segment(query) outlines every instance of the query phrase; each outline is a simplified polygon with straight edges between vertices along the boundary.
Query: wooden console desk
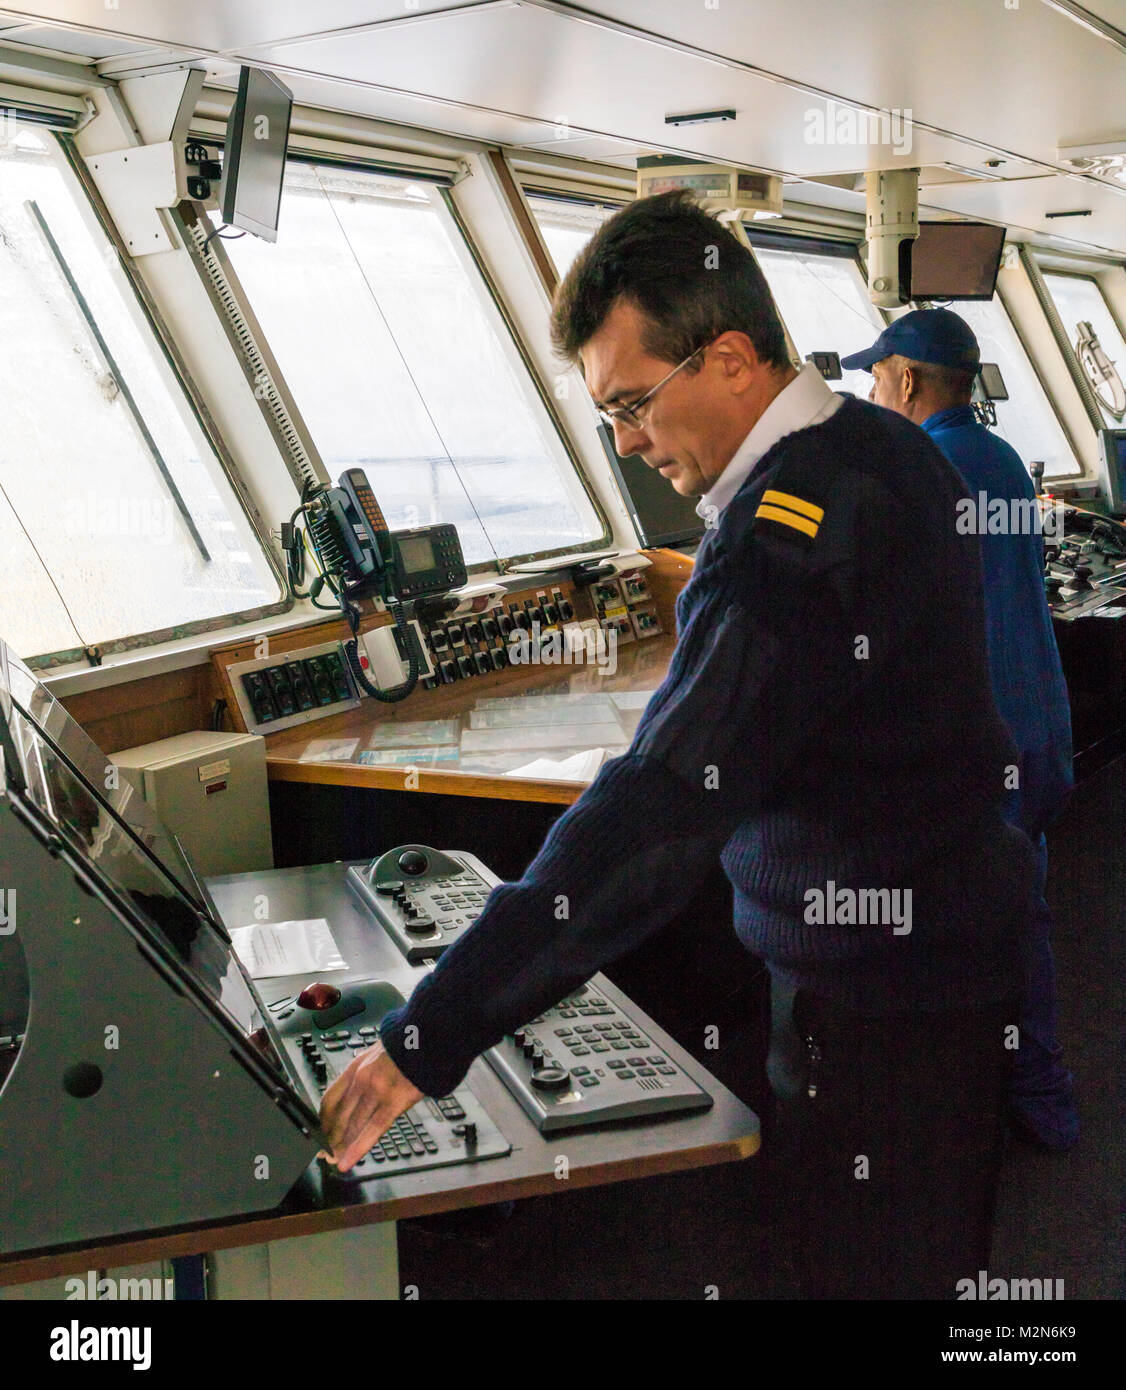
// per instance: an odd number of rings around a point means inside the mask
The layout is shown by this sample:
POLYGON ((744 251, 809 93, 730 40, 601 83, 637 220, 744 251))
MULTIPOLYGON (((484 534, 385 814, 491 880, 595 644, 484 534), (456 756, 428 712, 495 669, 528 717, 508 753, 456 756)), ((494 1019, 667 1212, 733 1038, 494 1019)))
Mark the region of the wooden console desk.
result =
MULTIPOLYGON (((521 778, 505 774, 502 764, 515 768, 545 756, 558 761, 590 745, 578 724, 570 746, 509 752, 497 755, 460 753, 456 761, 433 766, 411 764, 409 752, 401 765, 372 767, 356 760, 377 728, 385 738, 388 726, 426 721, 457 720, 459 732, 467 726, 469 713, 482 697, 569 694, 643 695, 656 689, 664 678, 675 643, 674 637, 663 635, 619 649, 615 673, 602 676, 596 666, 534 666, 506 671, 503 684, 492 684, 487 678, 460 682, 425 694, 425 703, 410 698, 398 706, 382 706, 368 699, 356 710, 267 737, 267 762, 270 780, 508 800, 571 804, 583 790, 582 783, 521 778), (355 742, 354 756, 345 761, 323 761, 315 755, 328 741, 355 742)), ((641 707, 618 711, 623 728, 623 743, 608 750, 615 755, 625 749, 641 714, 641 707)))
MULTIPOLYGON (((693 560, 675 551, 657 550, 645 554, 651 564, 643 571, 663 630, 660 635, 618 644, 609 665, 601 652, 594 660, 512 666, 427 690, 420 687, 400 704, 386 705, 365 698, 359 708, 266 735, 268 773, 272 782, 388 792, 410 791, 450 796, 567 806, 579 797, 582 782, 508 776, 514 769, 545 756, 557 761, 596 743, 583 741, 580 729, 572 745, 482 756, 464 753, 436 764, 425 758, 375 766, 362 758, 378 728, 385 749, 389 727, 425 721, 458 720, 455 743, 469 723, 469 714, 482 698, 553 694, 634 696, 620 712, 622 729, 619 746, 604 745, 612 757, 627 747, 644 705, 643 695, 656 689, 665 677, 675 643, 675 601, 692 572, 693 560), (325 756, 329 742, 337 745, 331 756, 325 756)), ((215 684, 237 728, 243 727, 228 666, 263 654, 253 641, 246 641, 212 651, 215 684)), ((271 640, 269 653, 283 655, 314 643, 346 638, 344 622, 328 620, 271 640)), ((589 593, 564 583, 579 620, 592 614, 589 593)), ((539 578, 528 576, 526 589, 511 591, 510 599, 528 598, 544 587, 539 578)), ((391 621, 386 614, 366 615, 361 623, 364 631, 391 621)))

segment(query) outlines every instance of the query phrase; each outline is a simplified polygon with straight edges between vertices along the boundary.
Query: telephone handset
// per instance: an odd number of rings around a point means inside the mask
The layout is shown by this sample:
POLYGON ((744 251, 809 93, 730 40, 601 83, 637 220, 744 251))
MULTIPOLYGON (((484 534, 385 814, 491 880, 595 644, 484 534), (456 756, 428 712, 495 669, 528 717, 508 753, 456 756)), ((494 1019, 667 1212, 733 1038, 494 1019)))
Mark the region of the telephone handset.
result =
POLYGON ((354 635, 344 648, 354 677, 361 688, 381 702, 397 702, 411 693, 418 681, 418 658, 402 605, 464 585, 468 578, 456 527, 449 523, 391 532, 363 469, 351 468, 342 474, 336 487, 321 488, 307 495, 303 503, 311 535, 326 575, 335 581, 339 602, 354 635), (370 683, 358 657, 359 612, 354 599, 380 596, 392 614, 409 667, 405 682, 387 691, 370 683))
MULTIPOLYGON (((355 567, 360 574, 384 573, 393 560, 389 543, 389 529, 381 509, 363 470, 356 468, 347 470, 339 479, 339 490, 347 500, 347 508, 338 501, 334 502, 346 524, 344 531, 355 567), (361 525, 357 529, 355 516, 361 517, 361 525), (361 537, 366 530, 368 545, 361 537)), ((394 582, 397 577, 393 573, 386 576, 388 587, 397 594, 400 586, 394 582)))

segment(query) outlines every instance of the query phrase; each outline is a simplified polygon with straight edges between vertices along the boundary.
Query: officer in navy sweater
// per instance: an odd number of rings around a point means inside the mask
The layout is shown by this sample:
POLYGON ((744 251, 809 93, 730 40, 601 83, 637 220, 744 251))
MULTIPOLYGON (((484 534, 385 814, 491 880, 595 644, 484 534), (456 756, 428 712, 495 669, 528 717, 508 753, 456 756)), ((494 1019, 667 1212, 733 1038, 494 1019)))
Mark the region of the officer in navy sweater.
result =
POLYGON ((702 497, 710 525, 677 606, 678 642, 667 677, 649 703, 628 753, 612 761, 556 824, 521 880, 494 889, 480 918, 382 1027, 382 1045, 361 1056, 326 1094, 321 1118, 341 1170, 348 1169, 410 1104, 454 1089, 474 1057, 657 931, 690 901, 698 875, 720 859, 734 889, 736 933, 767 962, 785 1009, 776 1048, 806 1061, 780 1070, 778 1120, 770 1136, 772 1197, 784 1211, 805 1296, 954 1298, 956 1282, 986 1267, 1013 1033, 1024 976, 1024 937, 1035 870, 1032 844, 1001 815, 1005 776, 1017 754, 990 695, 978 540, 955 525, 964 484, 937 448, 912 424, 865 402, 834 396, 811 366, 795 371, 762 273, 738 240, 681 194, 638 200, 606 223, 579 256, 557 294, 552 327, 557 350, 577 362, 624 455, 637 453, 681 494, 702 497))
POLYGON ((974 505, 964 510, 966 521, 981 538, 989 665, 996 704, 1019 749, 1018 783, 1011 791, 1004 810, 1011 822, 1021 827, 1038 849, 1038 879, 1032 927, 1031 981, 1021 1017, 1020 1045, 1015 1058, 1010 1119, 1018 1134, 1055 1152, 1073 1147, 1079 1135, 1071 1083, 1055 1033, 1055 975, 1049 938, 1051 915, 1043 894, 1047 873, 1046 828, 1064 806, 1073 785, 1069 701, 1045 595, 1042 529, 1030 475, 1015 451, 976 420, 970 401, 973 379, 980 366, 979 345, 970 327, 959 315, 943 308, 908 312, 883 331, 872 348, 844 359, 842 366, 873 372, 872 400, 921 425, 963 477, 974 505))

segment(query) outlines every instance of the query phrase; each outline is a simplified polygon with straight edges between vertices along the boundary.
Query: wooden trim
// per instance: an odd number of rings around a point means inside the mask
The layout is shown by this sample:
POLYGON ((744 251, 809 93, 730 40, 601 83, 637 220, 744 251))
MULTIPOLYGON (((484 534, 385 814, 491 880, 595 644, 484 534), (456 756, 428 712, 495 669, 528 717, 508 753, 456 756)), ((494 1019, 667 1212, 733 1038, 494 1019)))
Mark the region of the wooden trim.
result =
POLYGON ((553 261, 540 233, 539 228, 504 153, 499 150, 489 150, 487 155, 509 208, 518 226, 521 236, 531 255, 541 282, 549 298, 553 300, 558 284, 558 275, 553 261))
MULTIPOLYGON (((405 767, 370 767, 353 763, 313 763, 269 756, 267 764, 269 780, 274 781, 367 788, 555 804, 566 806, 573 804, 585 789, 584 785, 540 782, 512 777, 452 772, 438 772, 419 769, 411 776, 411 785, 405 785, 405 767)), ((529 762, 537 755, 529 752, 529 762)))
POLYGON ((188 731, 207 729, 210 725, 211 708, 220 691, 219 683, 209 665, 198 665, 176 671, 63 697, 60 702, 102 751, 108 754, 188 731))

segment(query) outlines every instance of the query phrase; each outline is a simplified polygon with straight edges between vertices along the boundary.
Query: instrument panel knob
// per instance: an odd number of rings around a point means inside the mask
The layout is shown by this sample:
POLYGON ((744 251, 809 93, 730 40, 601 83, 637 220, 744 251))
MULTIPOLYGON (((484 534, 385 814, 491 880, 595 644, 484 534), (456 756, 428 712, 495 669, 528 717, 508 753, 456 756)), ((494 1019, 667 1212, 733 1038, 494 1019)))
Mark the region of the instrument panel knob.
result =
POLYGON ((540 1090, 548 1092, 554 1092, 566 1089, 570 1083, 570 1074, 566 1069, 554 1063, 550 1063, 533 1072, 531 1079, 532 1086, 540 1090))

